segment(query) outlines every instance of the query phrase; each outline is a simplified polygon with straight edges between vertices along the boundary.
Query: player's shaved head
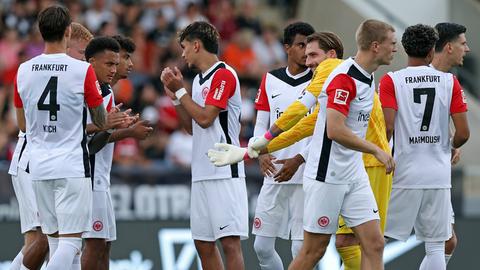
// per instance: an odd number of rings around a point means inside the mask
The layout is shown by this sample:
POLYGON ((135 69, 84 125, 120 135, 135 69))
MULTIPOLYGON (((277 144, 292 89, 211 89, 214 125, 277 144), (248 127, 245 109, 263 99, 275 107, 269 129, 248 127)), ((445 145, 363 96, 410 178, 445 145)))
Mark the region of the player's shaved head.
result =
POLYGON ((197 21, 189 25, 183 30, 179 33, 179 42, 181 43, 185 40, 191 42, 195 40, 200 40, 204 47, 207 52, 214 54, 218 53, 219 34, 215 27, 211 23, 201 21, 197 21))
POLYGON ((423 58, 427 57, 434 47, 437 40, 438 40, 438 36, 436 32, 433 27, 426 25, 421 24, 417 24, 412 26, 407 27, 405 31, 402 36, 402 40, 401 41, 406 53, 410 57, 423 58))
POLYGON ((103 36, 101 37, 97 37, 91 40, 89 44, 87 46, 85 50, 85 57, 88 62, 92 57, 96 55, 105 51, 112 51, 116 53, 120 53, 120 46, 118 42, 114 39, 110 37, 103 36))
POLYGON ((319 48, 326 52, 331 51, 329 50, 334 50, 338 59, 342 59, 343 58, 344 48, 342 42, 338 36, 335 33, 326 31, 324 32, 320 32, 314 33, 308 36, 307 39, 307 43, 314 42, 314 41, 318 42, 319 48))
POLYGON ((454 41, 459 38, 460 35, 466 33, 466 27, 462 25, 455 23, 446 22, 442 23, 438 23, 435 27, 435 28, 438 33, 439 38, 437 42, 436 41, 435 50, 437 52, 441 52, 447 43, 450 42, 454 41))
POLYGON ((39 13, 38 17, 38 21, 39 29, 43 39, 47 42, 55 42, 62 41, 68 26, 70 26, 72 20, 69 11, 66 7, 55 5, 46 8, 39 13))
POLYGON ((368 19, 361 23, 356 32, 356 40, 359 50, 365 51, 369 49, 373 42, 381 43, 387 39, 389 32, 395 32, 395 29, 390 24, 377 20, 372 19, 368 19))

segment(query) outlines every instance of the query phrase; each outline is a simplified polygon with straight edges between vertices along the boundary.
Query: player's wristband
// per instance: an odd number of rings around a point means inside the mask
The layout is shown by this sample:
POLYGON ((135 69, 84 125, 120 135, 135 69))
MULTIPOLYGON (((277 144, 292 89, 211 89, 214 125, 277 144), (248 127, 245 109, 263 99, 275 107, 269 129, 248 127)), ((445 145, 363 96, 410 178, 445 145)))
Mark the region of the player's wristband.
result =
POLYGON ((264 134, 264 138, 269 141, 270 141, 275 138, 275 137, 279 135, 280 134, 275 133, 270 130, 269 130, 264 134))
POLYGON ((180 101, 180 100, 183 96, 187 94, 187 90, 184 88, 182 88, 180 89, 175 92, 175 95, 178 101, 180 101))
POLYGON ((177 99, 173 100, 172 101, 172 102, 174 106, 178 106, 181 105, 181 102, 177 99))

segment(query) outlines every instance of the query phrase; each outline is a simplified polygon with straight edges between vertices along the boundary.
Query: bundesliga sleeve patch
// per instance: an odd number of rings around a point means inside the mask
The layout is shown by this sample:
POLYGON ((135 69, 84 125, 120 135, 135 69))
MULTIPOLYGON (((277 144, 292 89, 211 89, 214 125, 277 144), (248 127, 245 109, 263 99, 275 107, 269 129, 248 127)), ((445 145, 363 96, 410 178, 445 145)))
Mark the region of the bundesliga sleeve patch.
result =
POLYGON ((340 89, 336 89, 335 92, 334 102, 335 104, 346 105, 349 96, 349 92, 346 90, 340 89))
POLYGON ((466 94, 465 94, 463 89, 461 89, 462 99, 463 103, 466 104, 467 104, 467 99, 466 94))

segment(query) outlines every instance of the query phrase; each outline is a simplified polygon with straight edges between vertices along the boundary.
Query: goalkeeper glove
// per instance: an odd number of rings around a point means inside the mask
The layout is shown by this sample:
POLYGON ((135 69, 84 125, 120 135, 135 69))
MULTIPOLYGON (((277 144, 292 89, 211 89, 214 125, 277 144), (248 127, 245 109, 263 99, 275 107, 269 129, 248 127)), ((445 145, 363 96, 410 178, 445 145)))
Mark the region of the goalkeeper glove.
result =
MULTIPOLYGON (((210 149, 208 152, 208 156, 210 160, 214 165, 218 167, 234 164, 250 157, 247 154, 247 149, 239 147, 234 145, 222 143, 217 143, 214 145, 215 149, 210 149)), ((256 156, 258 157, 258 152, 256 152, 256 156)))

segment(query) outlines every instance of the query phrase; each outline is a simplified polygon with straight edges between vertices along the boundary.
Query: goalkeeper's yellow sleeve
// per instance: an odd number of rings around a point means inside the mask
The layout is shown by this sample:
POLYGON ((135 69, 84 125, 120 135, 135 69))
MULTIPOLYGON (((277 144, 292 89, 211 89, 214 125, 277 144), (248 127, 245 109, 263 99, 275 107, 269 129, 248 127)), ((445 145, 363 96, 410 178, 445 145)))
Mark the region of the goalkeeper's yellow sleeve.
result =
POLYGON ((287 147, 303 139, 303 138, 311 136, 313 133, 317 118, 319 109, 318 103, 313 113, 307 116, 302 118, 294 127, 282 133, 271 141, 269 143, 267 146, 267 151, 270 153, 274 152, 287 147))
POLYGON ((316 69, 314 73, 312 81, 310 83, 299 98, 289 106, 281 116, 275 121, 275 125, 284 131, 288 130, 301 120, 306 114, 316 103, 319 95, 323 87, 323 85, 330 74, 343 60, 330 58, 323 61, 316 69))

